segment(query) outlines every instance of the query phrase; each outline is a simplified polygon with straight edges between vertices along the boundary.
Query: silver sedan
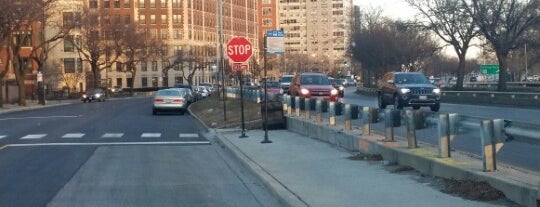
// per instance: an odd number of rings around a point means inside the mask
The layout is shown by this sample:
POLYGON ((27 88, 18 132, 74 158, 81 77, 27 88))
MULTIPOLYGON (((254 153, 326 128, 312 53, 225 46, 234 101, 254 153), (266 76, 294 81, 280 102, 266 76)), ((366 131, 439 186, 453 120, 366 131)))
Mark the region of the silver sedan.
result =
POLYGON ((155 115, 162 111, 179 112, 182 116, 187 109, 189 103, 188 98, 189 94, 184 91, 173 89, 164 89, 156 92, 153 101, 153 107, 152 114, 155 115))

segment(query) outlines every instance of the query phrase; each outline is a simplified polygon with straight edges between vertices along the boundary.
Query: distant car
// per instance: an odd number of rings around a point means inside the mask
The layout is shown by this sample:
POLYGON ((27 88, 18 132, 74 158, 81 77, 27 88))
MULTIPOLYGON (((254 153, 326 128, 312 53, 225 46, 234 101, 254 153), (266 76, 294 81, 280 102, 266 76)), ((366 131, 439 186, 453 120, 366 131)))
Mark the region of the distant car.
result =
POLYGON ((181 92, 182 93, 186 93, 187 95, 185 97, 187 101, 187 103, 188 105, 192 103, 197 101, 197 100, 193 91, 189 88, 171 88, 169 89, 176 90, 177 90, 181 92))
POLYGON ((197 86, 195 87, 194 88, 194 92, 199 94, 202 98, 205 98, 209 96, 210 94, 210 93, 206 87, 204 86, 197 86))
POLYGON ((469 81, 472 82, 477 82, 477 77, 475 76, 471 76, 473 77, 470 77, 469 81))
POLYGON ((292 96, 296 96, 308 98, 316 98, 320 97, 330 101, 337 101, 339 92, 332 85, 329 79, 325 74, 308 72, 309 73, 301 73, 296 75, 291 83, 289 92, 292 96))
POLYGON ((439 111, 440 105, 441 90, 429 82, 428 78, 423 74, 419 72, 388 72, 379 80, 378 87, 378 104, 380 109, 385 109, 387 105, 394 105, 394 109, 401 109, 407 106, 411 106, 415 109, 418 109, 423 106, 429 106, 431 110, 435 112, 439 111))
POLYGON ((430 83, 438 87, 441 87, 444 83, 444 82, 441 78, 435 77, 430 77, 429 80, 430 83))
POLYGON ((339 93, 339 97, 344 97, 344 93, 347 86, 345 82, 347 81, 344 79, 336 79, 332 78, 330 80, 332 84, 333 87, 337 89, 339 93))
POLYGON ((213 84, 209 83, 200 83, 199 86, 203 86, 207 88, 210 92, 213 92, 215 89, 213 84))
POLYGON ((83 103, 94 101, 105 101, 106 99, 106 94, 104 90, 100 88, 93 88, 95 89, 90 89, 81 95, 81 101, 85 102, 83 103))
POLYGON ((110 92, 114 94, 119 93, 121 93, 123 89, 122 88, 121 86, 115 86, 111 88, 110 87, 110 92))
MULTIPOLYGON (((283 89, 280 87, 280 83, 276 81, 268 81, 267 88, 268 93, 278 94, 282 94, 283 93, 283 89)), ((261 87, 261 90, 264 90, 265 83, 264 81, 261 87)))
POLYGON ((284 94, 290 94, 289 91, 290 84, 292 81, 294 77, 294 75, 283 75, 280 77, 280 81, 279 81, 284 94))
POLYGON ((187 109, 188 105, 188 99, 189 94, 185 91, 180 90, 176 89, 163 89, 157 91, 153 99, 153 103, 152 114, 156 115, 160 112, 164 111, 175 112, 179 112, 182 116, 187 109))

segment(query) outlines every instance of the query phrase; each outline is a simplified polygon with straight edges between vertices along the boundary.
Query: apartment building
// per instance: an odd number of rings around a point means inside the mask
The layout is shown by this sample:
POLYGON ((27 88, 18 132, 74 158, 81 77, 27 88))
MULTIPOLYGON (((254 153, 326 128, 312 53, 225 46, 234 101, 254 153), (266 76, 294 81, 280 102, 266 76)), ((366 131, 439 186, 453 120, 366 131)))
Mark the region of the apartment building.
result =
MULTIPOLYGON (((77 7, 79 12, 66 10, 62 16, 67 16, 83 12, 86 7, 90 11, 99 11, 100 17, 96 24, 96 28, 103 28, 103 22, 125 22, 125 24, 136 24, 140 30, 145 30, 147 37, 160 42, 161 50, 159 57, 154 57, 137 63, 135 77, 125 70, 126 66, 120 63, 113 65, 100 73, 102 85, 128 87, 132 84, 134 88, 157 87, 163 87, 172 86, 176 83, 188 83, 187 76, 193 71, 193 84, 206 83, 216 81, 219 68, 219 23, 218 6, 219 0, 62 0, 66 2, 78 1, 82 2, 82 6, 77 7), (184 59, 197 60, 186 64, 174 65, 181 55, 184 59)), ((233 36, 244 36, 252 42, 255 53, 259 51, 258 2, 251 0, 223 0, 223 36, 225 45, 233 36)), ((76 73, 83 71, 84 81, 79 81, 76 85, 77 90, 81 90, 91 87, 88 62, 80 61, 80 53, 71 50, 70 42, 77 38, 77 31, 73 31, 73 37, 63 40, 63 46, 56 51, 51 64, 60 65, 64 71, 76 73)), ((257 59, 257 54, 252 58, 257 59)))
POLYGON ((350 70, 351 57, 349 52, 350 42, 354 25, 354 6, 352 0, 280 0, 279 7, 279 18, 280 28, 283 28, 285 32, 285 45, 287 68, 294 70, 313 71, 323 72, 327 73, 336 70, 347 72, 350 70), (298 65, 294 63, 299 61, 298 59, 308 60, 304 64, 298 65))

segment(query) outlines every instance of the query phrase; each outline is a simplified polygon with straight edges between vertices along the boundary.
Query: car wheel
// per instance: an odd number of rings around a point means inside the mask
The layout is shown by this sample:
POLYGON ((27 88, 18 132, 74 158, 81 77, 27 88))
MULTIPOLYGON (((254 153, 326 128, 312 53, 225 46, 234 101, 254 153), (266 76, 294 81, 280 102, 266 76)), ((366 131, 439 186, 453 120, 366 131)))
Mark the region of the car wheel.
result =
POLYGON ((157 109, 153 108, 152 113, 152 115, 157 115, 157 111, 158 113, 157 109))
POLYGON ((86 103, 86 100, 83 100, 83 103, 86 103))
POLYGON ((384 103, 384 101, 382 97, 382 94, 379 93, 378 96, 378 107, 381 109, 385 109, 386 107, 386 103, 384 103))
POLYGON ((412 108, 416 110, 420 109, 420 106, 413 106, 412 108))
POLYGON ((440 103, 436 103, 435 105, 431 106, 430 107, 431 111, 434 112, 438 112, 440 108, 440 103))
POLYGON ((394 109, 395 109, 399 110, 403 108, 404 107, 400 104, 399 99, 399 98, 396 94, 394 97, 394 109))
POLYGON ((180 110, 180 115, 184 115, 185 114, 185 110, 183 109, 180 110))
POLYGON ((93 101, 92 100, 88 100, 89 103, 93 101))

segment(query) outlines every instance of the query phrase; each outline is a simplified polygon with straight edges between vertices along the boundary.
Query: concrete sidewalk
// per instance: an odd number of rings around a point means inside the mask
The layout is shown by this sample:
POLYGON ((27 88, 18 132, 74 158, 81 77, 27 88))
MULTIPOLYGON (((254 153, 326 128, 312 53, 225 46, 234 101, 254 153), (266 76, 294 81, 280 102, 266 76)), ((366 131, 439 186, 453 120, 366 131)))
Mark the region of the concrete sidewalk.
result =
POLYGON ((13 112, 29 110, 37 109, 42 108, 51 107, 70 104, 75 103, 80 101, 77 99, 68 99, 66 100, 48 100, 46 104, 47 105, 43 105, 39 104, 37 100, 27 100, 27 106, 20 106, 17 104, 4 104, 2 108, 0 108, 0 114, 3 114, 13 112))
POLYGON ((243 139, 238 138, 241 133, 237 130, 216 130, 217 141, 226 147, 259 176, 277 197, 287 206, 318 206, 325 207, 334 206, 338 207, 355 206, 427 206, 449 206, 499 206, 510 205, 506 202, 491 203, 471 201, 443 193, 426 183, 426 178, 422 178, 413 171, 398 173, 392 173, 379 161, 361 161, 348 159, 352 154, 328 144, 285 130, 269 131, 269 138, 274 142, 270 144, 260 144, 264 136, 264 131, 256 130, 246 132, 249 138, 243 139))

